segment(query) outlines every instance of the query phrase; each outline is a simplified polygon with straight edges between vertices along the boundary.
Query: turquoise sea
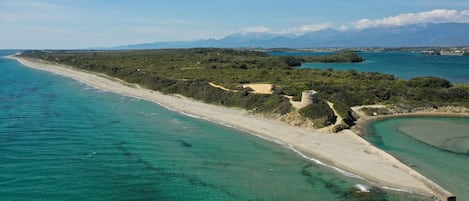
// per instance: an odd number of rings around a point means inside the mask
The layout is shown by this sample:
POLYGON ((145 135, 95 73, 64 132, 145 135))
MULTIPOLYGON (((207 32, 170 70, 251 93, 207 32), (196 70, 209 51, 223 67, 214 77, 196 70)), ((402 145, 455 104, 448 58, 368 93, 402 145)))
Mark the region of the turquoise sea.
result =
MULTIPOLYGON (((302 68, 315 68, 326 69, 331 68, 335 70, 339 70, 344 71, 352 69, 363 72, 377 72, 395 75, 397 78, 407 80, 414 77, 433 76, 444 78, 454 83, 469 83, 469 56, 449 56, 427 55, 422 55, 418 53, 406 52, 358 52, 358 54, 365 58, 365 62, 348 64, 328 63, 307 63, 302 65, 302 68)), ((281 56, 290 55, 320 55, 331 54, 328 52, 272 52, 271 55, 281 56)))
POLYGON ((357 186, 366 182, 347 177, 299 156, 292 151, 279 145, 236 130, 179 114, 149 102, 99 90, 65 77, 24 67, 15 61, 1 57, 14 52, 0 50, 0 200, 13 201, 34 200, 110 200, 114 201, 133 200, 271 200, 426 200, 415 195, 374 189, 369 193, 359 193, 357 186))

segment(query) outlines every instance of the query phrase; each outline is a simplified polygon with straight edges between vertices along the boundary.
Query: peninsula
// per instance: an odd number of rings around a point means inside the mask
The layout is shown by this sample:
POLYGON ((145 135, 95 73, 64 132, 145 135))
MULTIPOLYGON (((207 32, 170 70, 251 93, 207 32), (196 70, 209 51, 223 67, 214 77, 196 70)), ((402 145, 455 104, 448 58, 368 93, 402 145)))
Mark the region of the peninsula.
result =
POLYGON ((398 189, 428 196, 435 196, 445 201, 453 195, 383 151, 376 148, 349 130, 340 131, 354 125, 357 117, 350 107, 371 104, 390 104, 403 111, 411 111, 416 108, 468 105, 469 87, 462 85, 454 85, 443 79, 431 77, 417 78, 408 81, 400 80, 391 75, 375 73, 362 73, 351 70, 344 72, 325 70, 296 68, 304 62, 354 62, 364 60, 352 52, 340 52, 334 55, 318 57, 274 57, 258 51, 207 48, 200 49, 126 51, 26 51, 19 55, 12 57, 27 66, 67 76, 98 88, 155 102, 177 111, 218 123, 228 125, 283 144, 300 153, 305 157, 317 159, 343 173, 361 178, 376 186, 391 189, 398 189), (314 99, 310 99, 312 104, 301 105, 302 94, 309 90, 315 90, 314 99), (270 85, 270 89, 258 90, 254 84, 270 85), (329 135, 331 131, 340 133, 329 135))

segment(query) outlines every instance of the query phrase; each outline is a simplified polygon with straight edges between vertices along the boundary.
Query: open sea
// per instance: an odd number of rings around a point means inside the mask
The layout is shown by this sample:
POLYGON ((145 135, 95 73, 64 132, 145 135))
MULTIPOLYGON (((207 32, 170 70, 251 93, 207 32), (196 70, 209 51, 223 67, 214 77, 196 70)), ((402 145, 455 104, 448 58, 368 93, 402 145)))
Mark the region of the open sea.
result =
POLYGON ((353 179, 301 157, 292 151, 279 145, 236 130, 170 111, 154 103, 103 91, 93 88, 71 79, 50 73, 27 68, 15 61, 2 57, 14 53, 13 51, 0 51, 0 201, 9 201, 110 200, 114 201, 147 200, 169 201, 186 200, 212 200, 216 201, 233 200, 316 200, 320 201, 377 200, 426 200, 421 197, 404 193, 374 189, 367 194, 358 189, 366 190, 364 181, 353 179))

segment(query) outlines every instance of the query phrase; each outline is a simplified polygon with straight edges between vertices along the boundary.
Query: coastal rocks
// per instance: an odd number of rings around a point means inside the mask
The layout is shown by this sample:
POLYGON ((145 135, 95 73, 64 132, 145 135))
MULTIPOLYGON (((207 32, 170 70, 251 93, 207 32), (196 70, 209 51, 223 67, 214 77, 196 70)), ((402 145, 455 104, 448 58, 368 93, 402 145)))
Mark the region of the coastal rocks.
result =
POLYGON ((386 200, 388 199, 384 198, 386 194, 381 190, 380 189, 375 187, 369 188, 362 188, 362 185, 358 185, 352 188, 351 188, 346 192, 344 196, 347 200, 358 201, 373 201, 386 200))
POLYGON ((469 107, 455 106, 449 106, 435 107, 437 106, 427 107, 409 108, 408 106, 400 105, 395 105, 397 106, 389 107, 388 110, 389 110, 391 114, 414 113, 445 113, 460 114, 469 113, 469 107))
POLYGON ((336 133, 337 133, 343 130, 348 128, 346 125, 342 124, 337 124, 339 125, 335 125, 331 130, 331 132, 336 133))
POLYGON ((387 115, 410 114, 426 114, 430 115, 434 114, 436 115, 440 114, 451 115, 460 115, 458 114, 464 115, 469 114, 469 107, 456 106, 430 107, 424 107, 412 108, 408 106, 402 105, 393 105, 395 106, 379 107, 356 107, 352 109, 358 113, 360 117, 367 116, 380 116, 387 115))
POLYGON ((460 113, 469 113, 469 108, 465 107, 449 106, 444 106, 446 107, 430 108, 426 108, 422 111, 435 112, 443 112, 460 113))

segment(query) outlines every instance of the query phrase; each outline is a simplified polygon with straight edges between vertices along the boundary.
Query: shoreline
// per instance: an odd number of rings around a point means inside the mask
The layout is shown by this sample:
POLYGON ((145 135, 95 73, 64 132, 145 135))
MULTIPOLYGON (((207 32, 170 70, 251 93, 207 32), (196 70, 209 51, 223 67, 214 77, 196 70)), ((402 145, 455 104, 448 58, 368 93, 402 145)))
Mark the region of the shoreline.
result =
POLYGON ((332 168, 344 174, 348 173, 377 187, 392 190, 398 190, 424 195, 429 197, 435 196, 444 201, 453 195, 387 153, 375 147, 350 130, 347 130, 337 134, 328 134, 317 131, 319 130, 299 128, 277 120, 250 114, 245 110, 208 104, 178 95, 166 95, 159 92, 142 88, 134 84, 127 83, 119 79, 58 64, 45 63, 39 60, 22 58, 14 56, 8 56, 7 58, 14 59, 25 66, 58 74, 63 76, 72 78, 93 87, 107 91, 137 98, 153 102, 173 111, 237 129, 277 143, 292 150, 301 156, 317 163, 323 163, 328 167, 332 168))
POLYGON ((352 129, 353 132, 360 136, 362 136, 367 129, 369 125, 370 124, 374 122, 388 119, 406 117, 444 117, 469 118, 469 113, 463 113, 449 112, 443 111, 445 112, 435 111, 416 111, 418 112, 406 113, 396 113, 387 115, 367 116, 361 116, 361 114, 356 124, 352 129))

